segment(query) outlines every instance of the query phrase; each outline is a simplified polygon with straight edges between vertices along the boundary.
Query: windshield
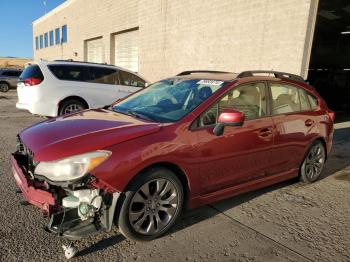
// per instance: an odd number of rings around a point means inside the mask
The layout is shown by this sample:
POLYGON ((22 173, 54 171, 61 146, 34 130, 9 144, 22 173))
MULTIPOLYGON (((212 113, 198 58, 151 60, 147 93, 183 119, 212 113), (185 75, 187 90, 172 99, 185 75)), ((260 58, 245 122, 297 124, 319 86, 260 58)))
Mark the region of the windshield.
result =
POLYGON ((209 97, 223 86, 225 82, 213 80, 183 79, 178 79, 174 78, 161 81, 153 84, 147 88, 133 95, 113 106, 112 109, 115 111, 132 115, 158 122, 174 122, 179 120, 185 116, 193 110, 209 97))

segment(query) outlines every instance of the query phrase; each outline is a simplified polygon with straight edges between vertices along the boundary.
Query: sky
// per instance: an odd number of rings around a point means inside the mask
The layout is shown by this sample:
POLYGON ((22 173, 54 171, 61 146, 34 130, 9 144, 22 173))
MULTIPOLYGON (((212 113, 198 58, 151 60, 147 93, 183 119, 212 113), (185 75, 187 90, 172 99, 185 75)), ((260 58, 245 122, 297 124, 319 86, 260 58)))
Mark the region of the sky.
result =
POLYGON ((1 27, 0 34, 0 57, 6 57, 8 56, 33 58, 33 45, 32 22, 45 14, 45 9, 47 13, 65 1, 63 0, 0 0, 1 27), (45 1, 46 3, 46 9, 45 6, 45 1))

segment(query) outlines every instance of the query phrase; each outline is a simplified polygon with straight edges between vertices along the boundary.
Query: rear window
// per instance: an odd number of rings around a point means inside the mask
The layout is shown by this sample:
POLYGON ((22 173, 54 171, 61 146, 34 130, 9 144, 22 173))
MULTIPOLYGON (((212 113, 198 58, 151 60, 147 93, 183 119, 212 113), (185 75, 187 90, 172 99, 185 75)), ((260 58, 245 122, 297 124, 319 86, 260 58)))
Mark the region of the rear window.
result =
POLYGON ((84 66, 70 65, 49 65, 48 67, 53 74, 59 79, 61 80, 74 81, 84 81, 84 82, 89 80, 88 67, 84 66))
POLYGON ((20 79, 22 80, 30 78, 36 78, 42 80, 44 79, 44 77, 40 68, 38 65, 31 65, 27 67, 26 67, 22 73, 21 72, 20 79))

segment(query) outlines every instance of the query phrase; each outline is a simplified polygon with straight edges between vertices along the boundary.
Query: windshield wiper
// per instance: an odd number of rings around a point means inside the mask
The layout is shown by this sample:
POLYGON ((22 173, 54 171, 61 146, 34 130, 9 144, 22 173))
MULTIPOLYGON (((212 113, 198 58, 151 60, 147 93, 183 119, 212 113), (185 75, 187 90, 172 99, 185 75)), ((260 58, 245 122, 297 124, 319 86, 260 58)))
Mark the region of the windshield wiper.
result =
POLYGON ((127 110, 126 113, 136 118, 139 118, 148 120, 154 122, 154 119, 151 118, 146 115, 145 115, 141 113, 136 112, 132 110, 127 110))

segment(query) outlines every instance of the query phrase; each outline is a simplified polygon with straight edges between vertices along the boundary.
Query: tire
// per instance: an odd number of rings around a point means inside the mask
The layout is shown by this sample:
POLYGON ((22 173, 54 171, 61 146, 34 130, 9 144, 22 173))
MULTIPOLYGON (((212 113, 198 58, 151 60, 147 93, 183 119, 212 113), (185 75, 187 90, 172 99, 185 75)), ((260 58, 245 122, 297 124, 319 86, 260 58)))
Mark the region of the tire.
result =
POLYGON ((9 90, 9 84, 8 84, 5 82, 0 82, 0 91, 5 93, 6 92, 10 91, 9 90))
POLYGON ((87 106, 82 101, 75 99, 68 99, 70 100, 63 101, 59 109, 59 116, 63 115, 68 114, 86 109, 87 109, 87 106))
POLYGON ((177 176, 170 170, 163 168, 153 168, 146 171, 139 176, 129 185, 123 201, 119 207, 119 215, 117 216, 119 231, 126 237, 135 241, 150 241, 166 233, 175 223, 179 217, 183 208, 184 196, 184 191, 181 183, 177 176))
POLYGON ((314 182, 320 178, 323 170, 326 158, 326 153, 325 148, 322 142, 318 140, 312 144, 307 153, 305 157, 301 166, 300 175, 300 180, 305 183, 310 183, 314 182))

